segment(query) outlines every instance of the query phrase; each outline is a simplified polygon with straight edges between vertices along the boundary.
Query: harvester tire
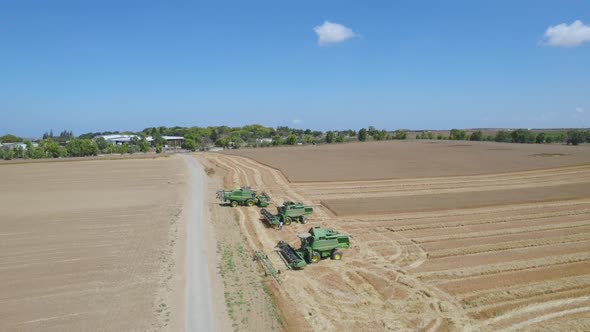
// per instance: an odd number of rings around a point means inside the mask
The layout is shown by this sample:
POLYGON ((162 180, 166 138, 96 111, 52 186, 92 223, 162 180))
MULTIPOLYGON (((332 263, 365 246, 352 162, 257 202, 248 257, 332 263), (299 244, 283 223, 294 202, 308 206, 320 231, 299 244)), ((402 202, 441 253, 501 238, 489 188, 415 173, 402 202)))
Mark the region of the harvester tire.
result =
POLYGON ((339 251, 334 251, 331 256, 332 259, 335 260, 341 260, 342 256, 342 253, 339 251))
POLYGON ((291 217, 286 217, 284 223, 285 225, 289 225, 293 222, 292 221, 291 217))
POLYGON ((308 221, 306 218, 302 217, 301 218, 300 220, 301 224, 306 224, 308 221))
POLYGON ((230 207, 237 207, 238 206, 238 202, 236 201, 231 201, 230 205, 232 206, 230 207))
POLYGON ((315 251, 314 250, 311 254, 310 258, 310 262, 313 263, 319 263, 321 257, 319 253, 315 251))
POLYGON ((246 203, 248 207, 250 207, 254 205, 254 201, 252 199, 248 199, 246 203))

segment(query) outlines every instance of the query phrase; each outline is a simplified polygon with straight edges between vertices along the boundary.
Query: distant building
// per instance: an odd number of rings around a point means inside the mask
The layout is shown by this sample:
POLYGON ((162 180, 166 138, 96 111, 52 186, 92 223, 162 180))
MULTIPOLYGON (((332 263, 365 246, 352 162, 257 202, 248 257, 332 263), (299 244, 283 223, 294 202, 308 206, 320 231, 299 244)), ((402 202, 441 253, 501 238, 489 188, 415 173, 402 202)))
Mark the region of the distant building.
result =
MULTIPOLYGON (((93 139, 95 140, 99 138, 103 138, 107 141, 112 143, 116 145, 121 145, 125 143, 129 143, 133 137, 134 138, 141 139, 141 137, 137 135, 131 134, 112 134, 110 135, 105 135, 95 136, 93 139)), ((149 141, 148 142, 152 141, 151 137, 148 137, 151 139, 145 138, 149 141)))
MULTIPOLYGON (((166 147, 181 147, 184 141, 184 137, 178 136, 162 136, 163 139, 166 140, 166 147)), ((147 138, 150 138, 151 140, 151 136, 147 138)))
MULTIPOLYGON (((95 140, 99 138, 103 138, 107 141, 113 144, 117 145, 121 145, 125 143, 129 143, 133 138, 142 139, 139 135, 131 134, 113 134, 109 135, 100 135, 93 138, 95 140)), ((166 142, 165 147, 181 147, 184 141, 184 137, 178 136, 161 136, 166 142)), ((154 142, 152 135, 145 138, 149 143, 153 145, 153 140, 154 142)))
MULTIPOLYGON (((23 148, 23 150, 27 150, 27 145, 23 142, 16 142, 12 143, 0 143, 0 147, 5 147, 11 149, 13 149, 19 146, 23 148)), ((33 142, 31 143, 33 147, 38 147, 38 143, 33 142)))

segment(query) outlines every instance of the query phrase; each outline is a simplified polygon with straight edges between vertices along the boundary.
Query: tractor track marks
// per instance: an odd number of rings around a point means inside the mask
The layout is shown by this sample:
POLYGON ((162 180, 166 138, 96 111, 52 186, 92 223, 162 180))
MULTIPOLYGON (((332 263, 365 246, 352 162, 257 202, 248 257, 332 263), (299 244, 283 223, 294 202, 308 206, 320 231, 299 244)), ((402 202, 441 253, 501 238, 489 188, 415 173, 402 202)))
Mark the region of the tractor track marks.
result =
MULTIPOLYGON (((237 216, 251 244, 270 252, 279 239, 297 245, 296 233, 316 224, 353 234, 352 248, 344 252, 343 263, 328 261, 306 267, 304 271, 288 271, 283 274, 281 291, 298 304, 296 308, 285 303, 284 310, 297 310, 314 330, 346 330, 489 330, 540 327, 565 315, 575 320, 588 312, 562 309, 556 304, 585 295, 590 289, 590 188, 590 165, 482 175, 384 180, 290 183, 280 170, 259 163, 249 158, 212 152, 205 157, 227 170, 233 185, 248 185, 269 192, 275 205, 285 200, 294 200, 314 205, 314 213, 308 225, 294 224, 277 231, 260 222, 258 209, 238 208, 237 216), (413 210, 408 206, 398 213, 361 211, 354 215, 336 215, 324 204, 326 200, 348 198, 352 201, 382 199, 416 199, 454 195, 500 195, 520 190, 527 195, 532 191, 546 193, 560 188, 577 190, 577 196, 560 196, 550 200, 510 199, 491 206, 464 206, 460 204, 439 210, 413 210), (531 313, 538 313, 542 320, 531 320, 531 313)), ((275 266, 285 266, 277 255, 268 255, 275 266)))

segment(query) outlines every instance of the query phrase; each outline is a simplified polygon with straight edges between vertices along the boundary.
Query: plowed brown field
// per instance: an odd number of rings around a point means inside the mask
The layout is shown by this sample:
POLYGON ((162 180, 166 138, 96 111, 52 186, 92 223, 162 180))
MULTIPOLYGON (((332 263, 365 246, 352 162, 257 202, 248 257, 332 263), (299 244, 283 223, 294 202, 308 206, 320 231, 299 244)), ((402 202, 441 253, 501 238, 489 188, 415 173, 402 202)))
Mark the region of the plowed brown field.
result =
POLYGON ((179 330, 183 327, 182 303, 184 287, 184 224, 179 220, 188 188, 184 179, 189 175, 180 157, 151 159, 7 164, 0 165, 0 331, 130 331, 179 330))
POLYGON ((315 214, 308 225, 293 224, 278 232, 259 221, 259 209, 242 207, 234 209, 252 248, 265 250, 275 266, 284 269, 284 263, 272 251, 279 239, 298 245, 296 234, 315 224, 353 234, 352 249, 345 250, 342 262, 326 260, 301 270, 281 273, 281 283, 275 290, 281 308, 286 315, 286 328, 296 330, 416 330, 435 331, 458 330, 586 330, 590 321, 590 146, 580 147, 477 143, 384 142, 376 143, 233 151, 229 154, 210 153, 202 154, 209 164, 226 170, 225 186, 249 185, 270 192, 276 205, 287 199, 315 205, 315 214))

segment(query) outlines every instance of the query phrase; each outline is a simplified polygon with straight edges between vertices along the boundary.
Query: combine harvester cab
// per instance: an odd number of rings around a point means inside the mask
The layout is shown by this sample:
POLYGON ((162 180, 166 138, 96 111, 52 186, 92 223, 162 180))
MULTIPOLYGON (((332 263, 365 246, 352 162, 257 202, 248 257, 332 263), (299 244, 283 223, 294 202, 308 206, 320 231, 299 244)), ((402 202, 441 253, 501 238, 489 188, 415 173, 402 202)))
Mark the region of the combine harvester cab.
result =
POLYGON ((313 214, 313 207, 303 205, 302 203, 289 201, 285 201, 282 206, 277 207, 278 214, 274 215, 264 208, 261 212, 263 217, 269 224, 274 226, 279 225, 282 220, 284 225, 290 225, 293 221, 297 221, 303 224, 307 224, 307 219, 305 216, 313 214))
POLYGON ((270 200, 269 194, 263 192, 259 195, 256 190, 244 186, 239 189, 231 190, 219 190, 217 193, 217 197, 220 201, 225 202, 229 202, 230 206, 235 207, 239 205, 250 206, 256 205, 260 207, 268 207, 270 200))
POLYGON ((351 235, 337 232, 331 229, 325 229, 321 227, 313 227, 307 232, 298 234, 301 244, 300 249, 294 249, 291 245, 281 240, 277 245, 276 250, 284 261, 289 269, 301 269, 310 263, 318 263, 323 258, 331 257, 334 260, 341 260, 343 254, 337 249, 346 249, 350 247, 350 241, 351 235))

